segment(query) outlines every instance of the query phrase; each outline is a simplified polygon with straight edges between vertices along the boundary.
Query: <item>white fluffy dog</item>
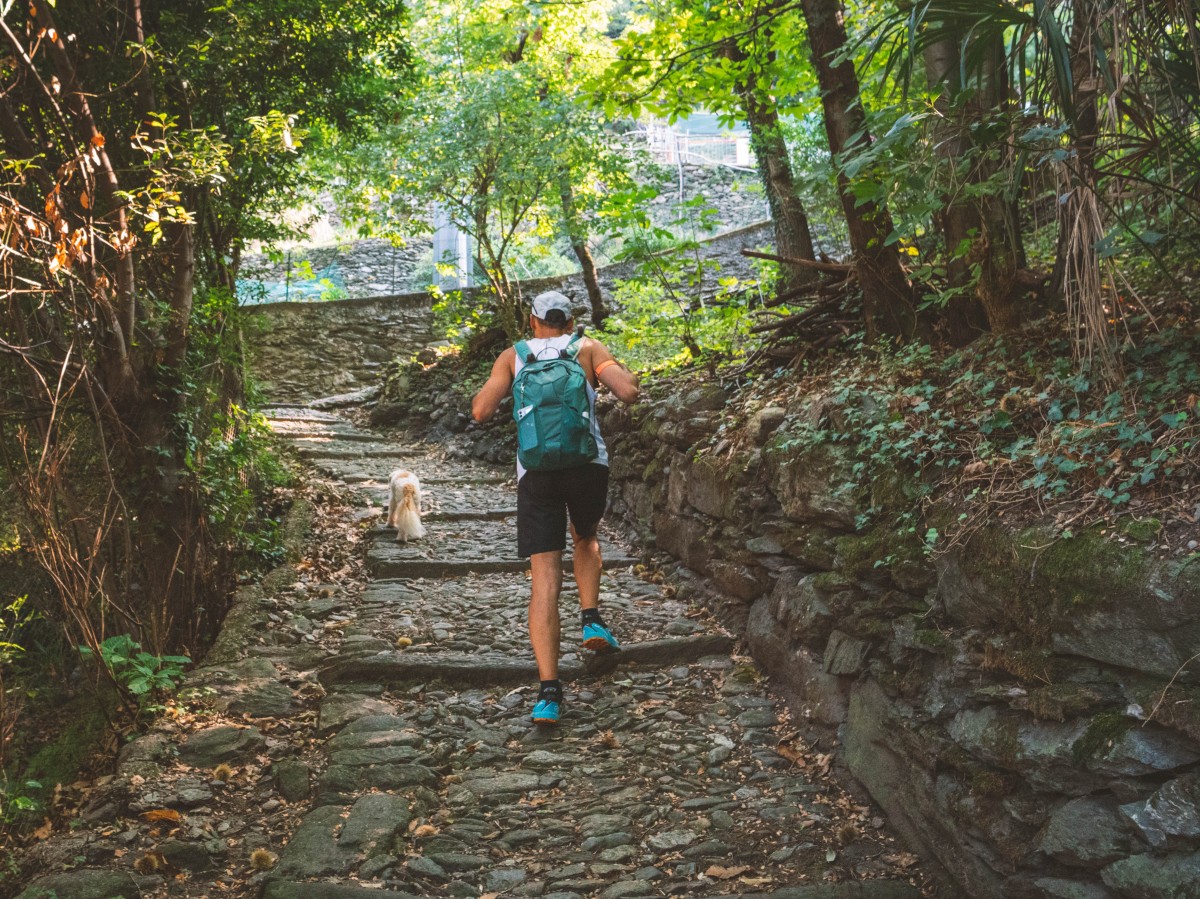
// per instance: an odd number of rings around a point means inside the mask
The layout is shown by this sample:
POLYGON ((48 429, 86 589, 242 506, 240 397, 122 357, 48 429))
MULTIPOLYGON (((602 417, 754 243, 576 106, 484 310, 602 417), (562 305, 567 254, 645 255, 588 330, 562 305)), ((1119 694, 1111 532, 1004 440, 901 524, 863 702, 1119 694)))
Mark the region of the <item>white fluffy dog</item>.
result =
POLYGON ((426 532, 421 520, 421 489, 419 480, 415 474, 406 470, 398 469, 392 472, 389 481, 389 508, 387 526, 397 528, 396 541, 406 542, 411 539, 424 537, 426 532))

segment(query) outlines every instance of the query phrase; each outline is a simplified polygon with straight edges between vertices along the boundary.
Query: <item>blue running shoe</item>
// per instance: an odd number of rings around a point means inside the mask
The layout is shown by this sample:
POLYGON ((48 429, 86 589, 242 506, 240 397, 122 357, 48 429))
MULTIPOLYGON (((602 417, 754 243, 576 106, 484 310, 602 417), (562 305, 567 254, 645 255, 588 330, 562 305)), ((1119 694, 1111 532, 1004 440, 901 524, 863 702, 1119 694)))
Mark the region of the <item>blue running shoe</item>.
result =
POLYGON ((561 700, 548 697, 542 697, 537 700, 531 716, 534 723, 539 724, 557 724, 560 718, 561 700))
POLYGON ((582 647, 595 652, 608 653, 619 651, 621 646, 609 630, 604 625, 594 622, 590 622, 583 625, 583 634, 582 647))

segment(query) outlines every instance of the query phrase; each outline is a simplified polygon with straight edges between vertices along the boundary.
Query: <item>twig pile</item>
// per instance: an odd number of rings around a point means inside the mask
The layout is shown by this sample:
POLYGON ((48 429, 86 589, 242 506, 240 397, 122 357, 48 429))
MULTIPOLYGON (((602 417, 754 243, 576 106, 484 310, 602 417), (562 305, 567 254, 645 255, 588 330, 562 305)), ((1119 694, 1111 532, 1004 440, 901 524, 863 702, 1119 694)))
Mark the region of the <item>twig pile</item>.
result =
POLYGON ((818 261, 797 259, 764 252, 742 249, 743 256, 769 260, 811 271, 815 275, 798 286, 777 295, 752 314, 763 320, 751 327, 751 334, 766 334, 762 345, 748 362, 766 359, 796 363, 811 350, 819 351, 830 348, 859 329, 861 322, 861 297, 854 288, 857 279, 854 265, 824 260, 818 261), (785 305, 791 307, 803 307, 800 311, 786 314, 777 308, 785 305))

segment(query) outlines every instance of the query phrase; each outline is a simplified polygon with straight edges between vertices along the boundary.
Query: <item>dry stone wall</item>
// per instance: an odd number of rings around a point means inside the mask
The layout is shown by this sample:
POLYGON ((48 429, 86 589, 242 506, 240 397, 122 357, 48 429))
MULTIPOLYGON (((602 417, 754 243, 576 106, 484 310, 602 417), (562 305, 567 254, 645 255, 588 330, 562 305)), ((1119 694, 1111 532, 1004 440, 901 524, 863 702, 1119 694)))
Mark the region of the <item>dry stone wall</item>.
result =
POLYGON ((375 383, 384 364, 396 356, 414 353, 434 339, 430 297, 424 293, 411 295, 315 303, 276 303, 247 308, 246 344, 248 368, 268 399, 275 402, 295 402, 349 392, 375 383))
MULTIPOLYGON (((311 303, 267 303, 246 307, 249 324, 246 331, 248 367, 270 401, 297 402, 355 391, 378 383, 383 365, 394 358, 409 356, 438 339, 434 329, 431 298, 425 293, 311 303)), ((742 249, 769 245, 774 235, 770 224, 758 224, 708 240, 704 245, 704 256, 719 263, 721 275, 745 280, 755 277, 752 263, 740 254, 742 249)), ((518 287, 527 298, 545 289, 559 289, 574 301, 581 321, 587 321, 587 294, 579 273, 573 275, 521 282, 518 287)), ((636 277, 636 267, 630 262, 603 267, 598 273, 603 294, 610 299, 621 281, 636 277)), ((709 280, 715 290, 716 277, 709 280)))
MULTIPOLYGON (((837 755, 913 845, 948 872, 955 896, 1098 899, 1200 896, 1200 686, 1188 663, 1200 645, 1200 560, 1157 557, 1132 538, 1122 545, 1092 530, 1062 541, 1043 530, 986 529, 932 559, 914 534, 898 533, 895 517, 916 507, 914 482, 899 472, 862 484, 844 447, 788 440, 789 426, 815 413, 808 398, 786 407, 740 408, 718 384, 605 412, 603 424, 613 457, 614 510, 649 543, 674 558, 789 695, 798 719, 837 731, 837 755)), ((953 522, 960 510, 934 507, 917 531, 953 522)))

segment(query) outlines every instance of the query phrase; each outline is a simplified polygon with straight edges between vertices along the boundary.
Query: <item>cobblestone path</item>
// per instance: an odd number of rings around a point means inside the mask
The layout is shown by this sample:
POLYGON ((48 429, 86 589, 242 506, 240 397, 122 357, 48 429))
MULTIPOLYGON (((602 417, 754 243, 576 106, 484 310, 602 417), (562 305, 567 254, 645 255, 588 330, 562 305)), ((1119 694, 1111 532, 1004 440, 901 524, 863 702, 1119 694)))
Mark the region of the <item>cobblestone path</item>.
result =
POLYGON ((563 596, 565 713, 560 727, 534 727, 528 718, 537 684, 525 627, 527 568, 515 557, 515 491, 507 471, 441 458, 433 447, 398 448, 329 415, 302 410, 276 410, 274 425, 318 471, 344 482, 378 505, 384 505, 387 474, 399 465, 417 471, 425 486, 427 538, 401 546, 378 520, 367 557, 372 581, 362 595, 344 602, 316 598, 306 616, 341 644, 321 669, 318 731, 328 736, 310 807, 265 880, 269 899, 380 899, 384 897, 514 895, 553 899, 736 894, 784 897, 908 897, 920 894, 901 877, 912 859, 893 845, 881 821, 857 806, 828 776, 826 758, 791 743, 779 707, 727 634, 679 601, 612 540, 607 538, 601 609, 626 650, 600 659, 578 649, 578 605, 569 576, 563 596))

